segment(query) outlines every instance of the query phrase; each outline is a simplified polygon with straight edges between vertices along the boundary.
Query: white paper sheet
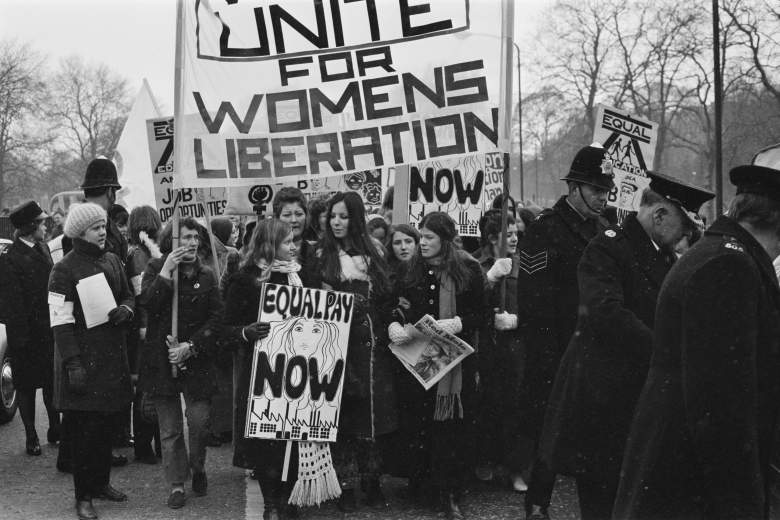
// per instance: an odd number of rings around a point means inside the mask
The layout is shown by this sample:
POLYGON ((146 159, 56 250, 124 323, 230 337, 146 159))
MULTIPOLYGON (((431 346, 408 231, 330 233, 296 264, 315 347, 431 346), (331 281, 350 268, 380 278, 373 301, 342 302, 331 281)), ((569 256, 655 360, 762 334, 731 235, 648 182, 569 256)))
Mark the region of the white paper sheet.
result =
POLYGON ((108 313, 117 306, 112 291, 103 272, 97 274, 83 279, 78 282, 76 287, 81 304, 87 328, 91 328, 108 322, 108 313))

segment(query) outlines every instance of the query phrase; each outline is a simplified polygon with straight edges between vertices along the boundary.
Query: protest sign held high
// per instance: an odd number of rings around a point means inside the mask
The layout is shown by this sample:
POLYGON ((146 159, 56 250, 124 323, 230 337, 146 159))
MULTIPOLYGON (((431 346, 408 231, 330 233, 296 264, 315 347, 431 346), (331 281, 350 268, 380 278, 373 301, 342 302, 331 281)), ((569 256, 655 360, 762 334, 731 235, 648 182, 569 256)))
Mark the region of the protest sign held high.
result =
POLYGON ((267 283, 261 298, 259 321, 271 322, 270 334, 255 345, 245 436, 258 438, 318 442, 336 442, 338 422, 354 294, 273 284, 267 283))
POLYGON ((500 42, 494 21, 500 18, 500 3, 481 3, 479 19, 471 15, 468 0, 441 0, 384 2, 379 10, 372 2, 278 0, 270 5, 262 1, 188 0, 184 4, 179 45, 182 64, 181 79, 177 87, 182 123, 176 132, 182 148, 181 168, 183 185, 196 187, 251 186, 274 180, 336 175, 464 154, 497 150, 499 109, 500 42))
POLYGON ((594 132, 594 141, 601 143, 606 151, 606 155, 612 162, 615 186, 608 196, 608 205, 627 211, 638 211, 642 193, 649 185, 649 179, 646 175, 647 171, 652 170, 657 136, 657 124, 611 107, 599 105, 594 132))
POLYGON ((178 205, 181 216, 191 216, 197 218, 203 218, 207 212, 210 217, 220 216, 224 213, 227 203, 227 192, 225 188, 215 187, 201 190, 199 195, 193 188, 181 188, 181 184, 175 182, 173 147, 174 126, 173 117, 150 119, 146 121, 152 177, 156 207, 163 223, 167 222, 172 216, 177 197, 179 197, 178 205))

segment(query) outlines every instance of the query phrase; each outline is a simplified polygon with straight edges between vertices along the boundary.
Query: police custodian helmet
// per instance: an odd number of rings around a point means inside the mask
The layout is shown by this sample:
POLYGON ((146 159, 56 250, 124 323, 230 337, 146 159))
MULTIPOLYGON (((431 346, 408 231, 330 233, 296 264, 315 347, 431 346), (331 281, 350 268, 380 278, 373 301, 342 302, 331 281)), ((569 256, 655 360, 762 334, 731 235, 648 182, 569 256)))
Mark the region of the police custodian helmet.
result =
POLYGON ((117 172, 116 168, 112 161, 105 158, 96 158, 90 162, 87 168, 83 184, 79 187, 83 189, 109 187, 120 189, 121 185, 118 183, 117 172))

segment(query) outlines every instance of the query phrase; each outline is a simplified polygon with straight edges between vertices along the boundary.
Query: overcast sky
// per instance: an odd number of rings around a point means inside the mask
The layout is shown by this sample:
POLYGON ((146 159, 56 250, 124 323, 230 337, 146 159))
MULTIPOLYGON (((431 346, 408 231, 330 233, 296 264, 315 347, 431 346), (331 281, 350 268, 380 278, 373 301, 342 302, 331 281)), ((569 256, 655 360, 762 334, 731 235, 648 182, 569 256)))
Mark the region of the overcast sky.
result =
MULTIPOLYGON (((32 43, 36 49, 48 55, 52 67, 59 58, 73 54, 81 55, 88 61, 104 62, 129 80, 133 95, 140 88, 143 77, 147 79, 164 112, 172 114, 176 0, 1 0, 0 5, 0 38, 13 38, 32 43)), ((528 36, 533 32, 542 6, 550 4, 553 0, 516 0, 516 40, 524 53, 529 52, 532 42, 528 36)))

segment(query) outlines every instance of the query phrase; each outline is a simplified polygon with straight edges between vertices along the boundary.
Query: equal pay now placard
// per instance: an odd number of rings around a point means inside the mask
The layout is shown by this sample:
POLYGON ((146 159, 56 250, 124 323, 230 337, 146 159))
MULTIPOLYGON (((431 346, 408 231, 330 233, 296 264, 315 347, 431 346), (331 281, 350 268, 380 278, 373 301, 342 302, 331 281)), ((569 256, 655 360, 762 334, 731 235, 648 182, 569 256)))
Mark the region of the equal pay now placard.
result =
POLYGON ((349 173, 497 149, 500 60, 500 2, 480 2, 478 13, 470 11, 469 0, 386 0, 376 1, 320 0, 185 0, 180 44, 182 51, 182 77, 178 92, 182 100, 182 124, 177 123, 176 134, 183 148, 180 164, 183 185, 195 187, 253 186, 271 179, 298 179, 349 173))
POLYGON ((335 442, 337 438, 339 415, 354 298, 354 294, 266 283, 263 288, 258 321, 271 323, 270 334, 255 344, 246 422, 245 436, 267 439, 319 442, 335 442))

